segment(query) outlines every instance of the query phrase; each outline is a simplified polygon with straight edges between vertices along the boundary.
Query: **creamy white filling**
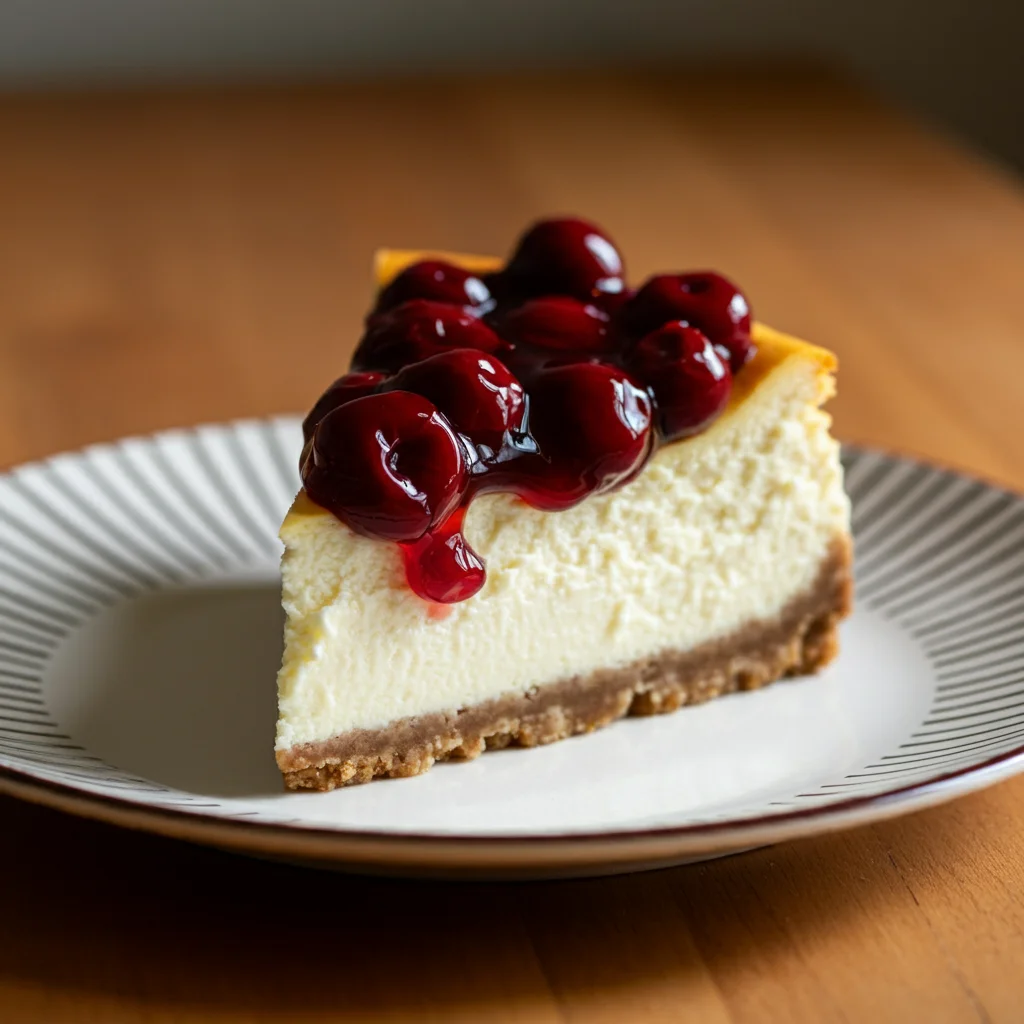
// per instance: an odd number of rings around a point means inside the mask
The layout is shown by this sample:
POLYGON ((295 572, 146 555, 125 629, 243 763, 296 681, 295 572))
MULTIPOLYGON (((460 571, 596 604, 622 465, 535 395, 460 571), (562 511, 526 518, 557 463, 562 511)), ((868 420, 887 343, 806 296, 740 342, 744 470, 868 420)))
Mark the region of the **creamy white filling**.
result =
POLYGON ((379 727, 399 718, 461 707, 602 668, 621 666, 664 649, 685 649, 732 632, 751 620, 772 618, 790 600, 811 588, 834 539, 848 532, 849 506, 843 490, 837 443, 828 434, 830 419, 818 406, 831 393, 831 379, 811 360, 792 355, 774 369, 742 404, 702 436, 664 447, 634 482, 621 491, 589 499, 565 513, 540 513, 505 495, 484 496, 473 503, 466 522, 466 537, 487 562, 488 581, 482 592, 441 616, 409 591, 396 547, 356 536, 330 515, 293 516, 284 524, 283 595, 288 617, 284 661, 279 678, 278 749, 325 739, 350 729, 379 727))

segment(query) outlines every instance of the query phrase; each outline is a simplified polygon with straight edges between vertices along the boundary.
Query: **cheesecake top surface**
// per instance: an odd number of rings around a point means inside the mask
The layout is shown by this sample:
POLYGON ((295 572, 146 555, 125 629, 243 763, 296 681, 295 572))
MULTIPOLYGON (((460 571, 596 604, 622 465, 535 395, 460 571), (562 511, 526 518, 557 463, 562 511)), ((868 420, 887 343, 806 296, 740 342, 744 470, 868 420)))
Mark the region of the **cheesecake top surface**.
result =
POLYGON ((374 259, 378 294, 349 373, 332 383, 306 419, 301 467, 305 489, 290 517, 330 512, 357 533, 398 543, 412 591, 431 602, 450 603, 468 599, 482 587, 486 569, 461 532, 465 511, 476 494, 510 491, 534 508, 556 511, 630 482, 661 445, 684 443, 716 420, 734 416, 754 390, 789 358, 812 362, 823 376, 835 370, 834 354, 754 323, 746 297, 731 281, 712 271, 655 275, 634 292, 626 284, 622 258, 603 232, 585 221, 541 220, 523 235, 511 259, 417 250, 380 250, 374 259))

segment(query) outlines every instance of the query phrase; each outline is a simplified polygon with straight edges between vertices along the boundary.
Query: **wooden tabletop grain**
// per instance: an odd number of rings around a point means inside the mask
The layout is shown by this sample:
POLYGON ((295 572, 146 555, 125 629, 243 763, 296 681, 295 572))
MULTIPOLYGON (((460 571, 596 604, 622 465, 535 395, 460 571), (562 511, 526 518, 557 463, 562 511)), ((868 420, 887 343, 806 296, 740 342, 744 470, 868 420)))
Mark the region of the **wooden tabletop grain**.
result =
MULTIPOLYGON (((553 211, 580 212, 606 224, 624 248, 633 276, 680 266, 717 266, 742 281, 761 320, 833 347, 841 357, 840 394, 833 407, 839 436, 925 454, 1024 488, 1024 193, 1011 176, 819 72, 734 71, 694 76, 593 76, 390 83, 284 89, 0 97, 0 464, 11 464, 91 442, 178 425, 303 409, 345 364, 370 294, 369 257, 378 244, 502 253, 528 218, 553 211)), ((0 799, 0 1022, 443 1021, 957 1022, 1024 1021, 1024 778, 901 820, 691 867, 607 880, 502 886, 404 883, 305 872, 134 834, 0 799)))

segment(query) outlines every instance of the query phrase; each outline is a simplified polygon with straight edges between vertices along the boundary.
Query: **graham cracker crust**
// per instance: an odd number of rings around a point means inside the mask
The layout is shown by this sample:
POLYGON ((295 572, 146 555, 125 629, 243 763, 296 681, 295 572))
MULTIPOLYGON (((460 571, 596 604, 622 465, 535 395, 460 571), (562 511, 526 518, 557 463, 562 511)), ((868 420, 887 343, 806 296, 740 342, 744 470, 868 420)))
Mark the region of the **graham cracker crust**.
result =
POLYGON ((789 603, 774 620, 750 622, 729 636, 686 651, 669 650, 628 665, 544 685, 524 695, 504 697, 457 710, 407 718, 374 730, 353 730, 321 742, 299 745, 276 753, 287 788, 328 791, 381 776, 406 777, 427 771, 438 760, 475 758, 486 750, 544 744, 595 730, 625 716, 665 713, 736 691, 757 689, 786 676, 809 674, 820 670, 838 654, 837 625, 852 609, 852 548, 849 536, 836 540, 811 589, 789 603))

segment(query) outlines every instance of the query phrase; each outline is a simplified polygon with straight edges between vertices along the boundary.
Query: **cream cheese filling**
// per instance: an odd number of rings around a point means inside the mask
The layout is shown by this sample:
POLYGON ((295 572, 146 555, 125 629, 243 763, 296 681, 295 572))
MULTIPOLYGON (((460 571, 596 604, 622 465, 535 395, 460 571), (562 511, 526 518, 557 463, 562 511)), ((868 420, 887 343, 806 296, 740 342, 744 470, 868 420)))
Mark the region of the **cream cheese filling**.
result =
POLYGON ((685 649, 728 634, 753 620, 770 619, 790 600, 811 588, 834 540, 849 530, 849 505, 843 489, 838 445, 829 435, 830 417, 819 408, 833 390, 829 354, 761 328, 775 355, 752 362, 747 384, 725 415, 703 435, 662 448, 635 481, 619 492, 593 497, 562 513, 540 512, 507 495, 483 495, 470 506, 465 529, 468 541, 487 560, 488 582, 475 598, 439 610, 409 591, 397 547, 358 536, 301 495, 283 526, 283 600, 288 617, 279 689, 278 750, 322 740, 355 728, 379 728, 396 719, 458 708, 603 668, 620 667, 667 648, 685 649))

